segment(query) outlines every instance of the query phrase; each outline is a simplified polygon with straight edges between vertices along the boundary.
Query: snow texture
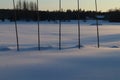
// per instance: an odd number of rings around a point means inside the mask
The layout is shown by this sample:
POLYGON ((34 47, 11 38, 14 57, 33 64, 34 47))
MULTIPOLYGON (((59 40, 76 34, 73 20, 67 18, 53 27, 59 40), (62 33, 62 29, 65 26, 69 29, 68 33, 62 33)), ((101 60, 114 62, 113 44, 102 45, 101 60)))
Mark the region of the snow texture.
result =
POLYGON ((58 50, 58 31, 59 27, 57 23, 51 22, 40 22, 41 47, 41 49, 39 52, 37 45, 37 23, 35 22, 18 22, 19 41, 20 45, 20 51, 16 51, 16 43, 15 34, 14 23, 10 22, 0 22, 0 80, 120 80, 120 75, 119 77, 120 71, 120 30, 119 23, 110 23, 106 21, 99 21, 100 26, 99 24, 100 36, 100 48, 97 48, 96 27, 95 25, 90 25, 95 23, 95 21, 90 20, 86 22, 81 21, 81 47, 82 48, 78 49, 77 27, 77 21, 66 22, 62 22, 62 50, 58 50))

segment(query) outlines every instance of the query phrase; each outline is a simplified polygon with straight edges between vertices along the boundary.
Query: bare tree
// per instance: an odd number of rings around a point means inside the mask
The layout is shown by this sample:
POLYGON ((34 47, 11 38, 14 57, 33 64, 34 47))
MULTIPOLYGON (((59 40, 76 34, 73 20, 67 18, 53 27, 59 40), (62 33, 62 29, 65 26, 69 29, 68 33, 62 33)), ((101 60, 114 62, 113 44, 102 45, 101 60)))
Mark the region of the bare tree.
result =
POLYGON ((27 10, 36 11, 37 10, 37 6, 36 2, 31 2, 33 1, 29 2, 24 0, 22 3, 21 0, 19 0, 16 5, 16 8, 19 10, 27 10))

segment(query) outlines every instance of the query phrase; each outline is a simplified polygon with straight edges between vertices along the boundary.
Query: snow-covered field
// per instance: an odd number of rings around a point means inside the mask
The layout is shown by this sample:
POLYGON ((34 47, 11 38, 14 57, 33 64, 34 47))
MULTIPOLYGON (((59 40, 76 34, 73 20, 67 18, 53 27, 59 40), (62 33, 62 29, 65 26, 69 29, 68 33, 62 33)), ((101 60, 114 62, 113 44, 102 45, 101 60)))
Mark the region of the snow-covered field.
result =
POLYGON ((92 21, 82 22, 81 20, 81 42, 82 46, 81 49, 76 48, 78 43, 77 32, 77 21, 74 21, 70 22, 62 22, 62 50, 58 50, 58 24, 54 22, 40 22, 41 45, 41 51, 38 51, 37 44, 37 23, 35 22, 18 22, 19 41, 20 45, 20 51, 16 51, 16 43, 15 34, 14 23, 10 22, 0 22, 0 80, 120 80, 120 23, 110 23, 106 21, 100 21, 100 27, 99 25, 100 33, 100 46, 99 50, 97 47, 96 30, 95 22, 96 21, 92 21))

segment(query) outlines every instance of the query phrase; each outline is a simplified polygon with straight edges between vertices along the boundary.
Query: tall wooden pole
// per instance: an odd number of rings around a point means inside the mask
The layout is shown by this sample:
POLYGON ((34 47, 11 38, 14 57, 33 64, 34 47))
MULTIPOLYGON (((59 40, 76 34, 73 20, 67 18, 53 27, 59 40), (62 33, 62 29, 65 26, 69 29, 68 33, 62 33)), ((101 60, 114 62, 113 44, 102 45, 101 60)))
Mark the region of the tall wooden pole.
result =
MULTIPOLYGON (((99 48, 100 47, 99 38, 99 31, 98 20, 97 15, 96 15, 96 21, 97 33, 97 47, 99 48)), ((98 12, 97 5, 97 0, 95 0, 95 4, 96 14, 97 14, 97 10, 98 12)))
POLYGON ((17 47, 17 51, 19 51, 19 42, 18 35, 17 22, 16 20, 17 18, 16 12, 15 1, 13 0, 13 4, 14 12, 14 17, 15 27, 16 35, 17 47))
POLYGON ((61 14, 61 0, 59 0, 59 14, 60 12, 59 18, 60 18, 59 21, 59 50, 61 50, 61 16, 60 16, 61 14))
POLYGON ((37 1, 37 15, 38 27, 38 50, 40 50, 40 30, 39 17, 39 4, 38 0, 37 1))
POLYGON ((78 46, 79 50, 81 46, 80 35, 80 17, 79 10, 80 12, 79 5, 79 0, 77 0, 78 12, 78 17, 77 15, 78 19, 78 46))

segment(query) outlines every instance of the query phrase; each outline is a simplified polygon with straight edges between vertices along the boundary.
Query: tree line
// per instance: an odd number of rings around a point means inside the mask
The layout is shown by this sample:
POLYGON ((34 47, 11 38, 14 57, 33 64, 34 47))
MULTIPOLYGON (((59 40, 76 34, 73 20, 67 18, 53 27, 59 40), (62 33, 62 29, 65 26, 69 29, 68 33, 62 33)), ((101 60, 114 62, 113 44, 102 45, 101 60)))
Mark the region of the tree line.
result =
MULTIPOLYGON (((103 12, 87 11, 79 9, 81 10, 77 11, 79 10, 71 10, 69 9, 65 11, 64 10, 60 11, 56 10, 57 11, 39 11, 39 17, 40 21, 46 20, 49 21, 63 20, 64 21, 76 20, 78 19, 78 15, 80 16, 80 20, 82 20, 86 21, 88 19, 93 19, 93 20, 97 18, 103 20, 107 20, 113 22, 120 22, 120 9, 116 9, 110 10, 107 12, 103 12), (104 16, 101 18, 97 17, 99 16, 104 16)), ((16 3, 15 9, 16 13, 16 17, 17 21, 37 21, 38 16, 36 15, 38 14, 37 9, 37 5, 36 3, 31 1, 31 2, 24 1, 20 2, 22 1, 20 0, 16 3)), ((12 9, 0 9, 0 20, 3 21, 7 20, 12 21, 14 21, 14 10, 12 9)))
MULTIPOLYGON (((79 12, 76 10, 69 10, 65 11, 60 11, 62 12, 58 11, 39 11, 39 17, 40 21, 46 20, 49 21, 64 20, 62 21, 76 20, 78 19, 78 15, 80 16, 80 20, 84 20, 84 21, 88 19, 96 19, 96 15, 103 15, 105 14, 101 12, 89 11, 80 10, 79 12)), ((22 21, 20 20, 25 21, 37 21, 37 16, 38 18, 37 13, 37 11, 25 10, 16 10, 17 18, 16 17, 17 21, 22 21)), ((5 20, 14 21, 14 10, 10 9, 0 9, 0 20, 4 21, 5 20)))

